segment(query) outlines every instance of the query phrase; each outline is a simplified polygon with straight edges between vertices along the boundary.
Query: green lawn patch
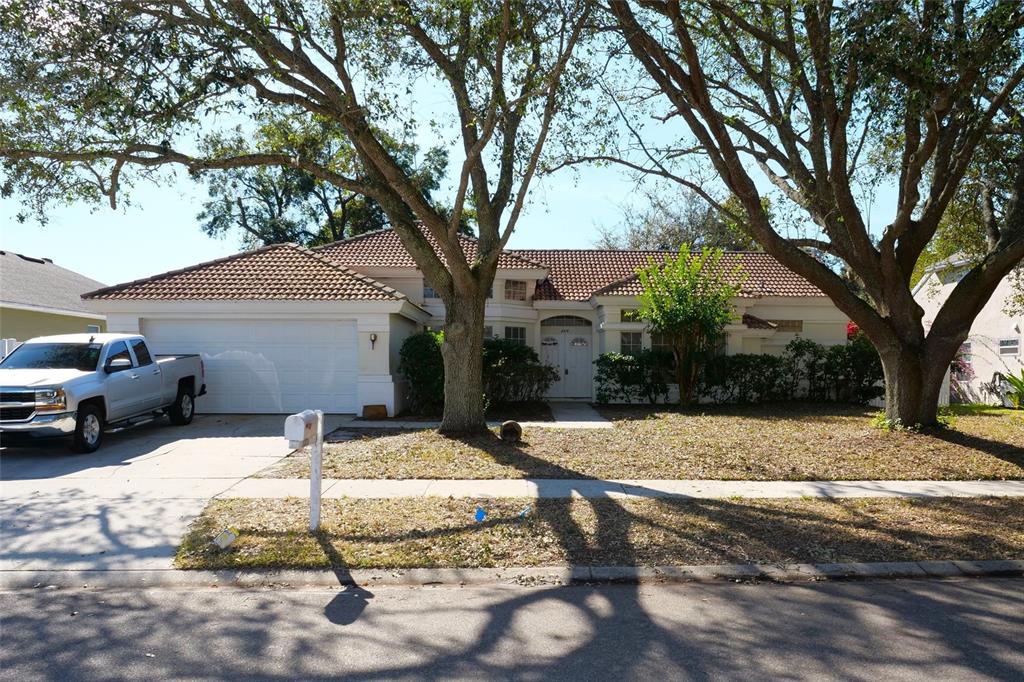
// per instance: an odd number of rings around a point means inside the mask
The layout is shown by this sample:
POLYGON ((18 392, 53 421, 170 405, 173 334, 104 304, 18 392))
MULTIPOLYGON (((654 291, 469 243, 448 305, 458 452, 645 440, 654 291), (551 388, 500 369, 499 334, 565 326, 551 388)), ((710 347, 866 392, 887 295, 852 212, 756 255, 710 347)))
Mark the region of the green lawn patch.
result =
POLYGON ((499 567, 566 565, 685 565, 751 562, 820 562, 1019 559, 1024 556, 1024 500, 1013 498, 710 500, 627 500, 511 499, 489 500, 420 498, 408 499, 324 500, 322 532, 314 536, 306 530, 308 503, 300 499, 215 499, 192 525, 177 552, 176 566, 187 569, 255 568, 327 568, 499 567), (227 550, 217 549, 209 540, 227 525, 241 530, 240 538, 227 550), (477 503, 489 512, 484 522, 476 523, 473 517, 477 503))
MULTIPOLYGON (((599 408, 616 426, 611 429, 576 430, 532 427, 525 430, 524 442, 512 446, 491 435, 452 440, 432 431, 358 430, 351 441, 326 446, 323 475, 330 478, 461 479, 539 478, 793 480, 963 480, 1024 478, 1024 418, 1010 410, 963 410, 956 417, 952 428, 930 433, 888 432, 872 427, 873 410, 853 406, 790 404, 702 408, 685 412, 644 406, 599 408)), ((260 473, 266 477, 308 477, 308 457, 301 452, 260 473)))

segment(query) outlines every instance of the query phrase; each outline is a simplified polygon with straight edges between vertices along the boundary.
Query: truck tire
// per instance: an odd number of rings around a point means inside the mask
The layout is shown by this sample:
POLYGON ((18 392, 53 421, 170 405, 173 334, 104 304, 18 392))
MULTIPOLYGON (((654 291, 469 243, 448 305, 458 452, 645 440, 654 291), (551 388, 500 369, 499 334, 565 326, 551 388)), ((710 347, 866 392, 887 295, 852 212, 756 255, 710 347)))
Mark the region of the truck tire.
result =
POLYGON ((76 425, 72 440, 71 448, 76 452, 83 453, 95 452, 102 445, 104 425, 103 411, 99 406, 88 403, 79 407, 76 418, 76 425))
POLYGON ((172 424, 177 425, 186 425, 192 422, 194 415, 194 395, 191 389, 179 388, 179 392, 169 410, 169 417, 172 424))

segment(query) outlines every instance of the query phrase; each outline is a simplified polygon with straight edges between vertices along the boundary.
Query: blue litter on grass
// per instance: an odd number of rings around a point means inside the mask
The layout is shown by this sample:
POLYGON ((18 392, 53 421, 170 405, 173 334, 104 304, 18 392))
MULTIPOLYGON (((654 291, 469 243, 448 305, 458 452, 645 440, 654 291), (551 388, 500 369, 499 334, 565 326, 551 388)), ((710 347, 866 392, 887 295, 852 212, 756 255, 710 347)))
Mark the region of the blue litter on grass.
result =
POLYGON ((487 515, 487 513, 481 506, 477 506, 475 511, 475 515, 474 517, 477 523, 484 521, 487 515))
POLYGON ((527 505, 519 512, 519 518, 524 519, 528 516, 531 511, 531 505, 527 505))

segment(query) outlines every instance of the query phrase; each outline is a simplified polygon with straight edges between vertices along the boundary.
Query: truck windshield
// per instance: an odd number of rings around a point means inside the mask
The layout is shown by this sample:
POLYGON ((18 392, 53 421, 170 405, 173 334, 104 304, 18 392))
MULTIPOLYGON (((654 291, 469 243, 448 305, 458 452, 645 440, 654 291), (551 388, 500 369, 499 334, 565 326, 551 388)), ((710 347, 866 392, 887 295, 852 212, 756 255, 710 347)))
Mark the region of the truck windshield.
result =
POLYGON ((27 343, 20 346, 0 362, 0 369, 74 369, 84 371, 96 371, 102 344, 66 343, 27 343))

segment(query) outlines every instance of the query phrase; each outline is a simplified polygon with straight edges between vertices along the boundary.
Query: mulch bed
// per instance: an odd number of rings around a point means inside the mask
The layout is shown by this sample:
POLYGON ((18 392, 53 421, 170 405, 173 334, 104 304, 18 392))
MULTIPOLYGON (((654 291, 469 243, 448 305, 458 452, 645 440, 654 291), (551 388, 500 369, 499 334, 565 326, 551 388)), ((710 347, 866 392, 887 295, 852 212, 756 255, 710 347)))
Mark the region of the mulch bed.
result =
POLYGON ((412 499, 324 500, 322 532, 314 536, 306 530, 308 503, 300 499, 228 499, 212 501, 179 546, 175 565, 187 569, 254 568, 328 568, 498 567, 566 565, 687 565, 756 562, 831 562, 1014 559, 1024 558, 1024 500, 1013 498, 713 500, 609 500, 511 499, 489 500, 420 498, 412 499), (240 538, 226 551, 209 542, 226 525, 241 530, 240 538), (473 519, 477 504, 488 512, 482 524, 473 519))

